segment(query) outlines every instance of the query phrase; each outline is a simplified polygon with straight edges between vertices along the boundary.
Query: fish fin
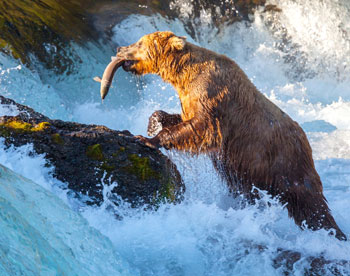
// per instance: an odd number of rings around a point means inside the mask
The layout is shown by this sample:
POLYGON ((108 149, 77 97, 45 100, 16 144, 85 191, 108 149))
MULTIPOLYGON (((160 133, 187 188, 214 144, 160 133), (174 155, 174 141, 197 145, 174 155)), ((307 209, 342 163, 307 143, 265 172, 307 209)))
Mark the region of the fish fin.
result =
POLYGON ((92 79, 95 80, 97 82, 101 82, 102 81, 100 77, 97 76, 92 79))

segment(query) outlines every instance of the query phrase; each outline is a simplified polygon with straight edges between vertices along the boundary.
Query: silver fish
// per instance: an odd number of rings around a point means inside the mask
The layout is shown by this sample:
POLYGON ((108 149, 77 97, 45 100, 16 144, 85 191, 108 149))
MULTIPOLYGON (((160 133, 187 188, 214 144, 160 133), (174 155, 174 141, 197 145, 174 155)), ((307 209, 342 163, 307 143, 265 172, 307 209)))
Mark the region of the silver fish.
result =
POLYGON ((112 61, 109 63, 104 71, 102 78, 98 77, 94 77, 94 80, 101 83, 100 93, 102 101, 103 101, 107 94, 111 86, 114 75, 117 69, 124 63, 125 59, 121 59, 116 57, 111 57, 112 61))

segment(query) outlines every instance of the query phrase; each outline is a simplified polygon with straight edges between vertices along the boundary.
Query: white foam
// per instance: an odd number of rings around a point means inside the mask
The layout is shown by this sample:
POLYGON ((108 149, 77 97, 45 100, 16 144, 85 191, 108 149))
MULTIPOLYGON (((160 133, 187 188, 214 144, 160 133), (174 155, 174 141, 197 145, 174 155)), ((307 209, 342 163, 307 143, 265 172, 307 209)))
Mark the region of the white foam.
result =
POLYGON ((4 104, 0 105, 0 116, 16 116, 20 113, 19 112, 16 106, 14 105, 13 105, 4 104))
POLYGON ((348 33, 350 26, 349 21, 344 19, 349 15, 349 2, 337 0, 331 1, 310 1, 306 2, 301 0, 291 1, 272 0, 268 3, 275 4, 283 11, 277 15, 278 20, 275 21, 275 26, 276 32, 282 34, 286 29, 289 36, 290 42, 298 45, 300 52, 304 52, 307 60, 307 67, 315 70, 318 74, 327 76, 331 75, 340 80, 349 79, 350 61, 350 39, 348 33))
POLYGON ((337 158, 350 159, 350 130, 337 130, 330 133, 318 132, 320 133, 309 133, 308 136, 310 140, 313 151, 313 155, 314 159, 320 159, 337 158))

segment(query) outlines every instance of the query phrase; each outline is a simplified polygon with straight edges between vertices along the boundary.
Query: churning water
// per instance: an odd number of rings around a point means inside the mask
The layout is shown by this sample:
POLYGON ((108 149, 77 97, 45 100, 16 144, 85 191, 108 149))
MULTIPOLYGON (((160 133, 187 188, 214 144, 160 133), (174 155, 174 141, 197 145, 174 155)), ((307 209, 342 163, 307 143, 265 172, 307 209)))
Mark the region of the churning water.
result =
MULTIPOLYGON (((0 143, 0 163, 21 176, 0 166, 0 202, 1 206, 0 231, 1 275, 21 271, 26 275, 54 275, 61 270, 66 275, 173 275, 282 275, 282 270, 274 266, 278 248, 300 252, 302 257, 293 268, 293 275, 302 275, 309 264, 306 257, 323 255, 328 260, 350 260, 350 242, 341 242, 329 236, 326 231, 301 231, 287 215, 287 211, 278 203, 265 195, 258 205, 239 208, 205 156, 194 158, 181 153, 164 151, 178 166, 187 187, 184 201, 177 205, 164 205, 156 212, 132 209, 126 204, 117 208, 125 218, 118 222, 108 211, 108 187, 105 187, 105 201, 101 207, 87 207, 69 197, 64 190, 64 185, 52 177, 41 156, 29 156, 30 146, 7 149, 0 143), (21 177, 32 179, 36 184, 21 177)), ((350 215, 348 208, 350 201, 350 20, 350 3, 346 0, 270 0, 268 4, 276 4, 282 12, 266 12, 262 9, 256 11, 250 23, 243 22, 217 27, 212 26, 210 12, 202 9, 200 18, 192 19, 193 8, 191 0, 177 0, 172 2, 172 8, 182 12, 178 20, 169 20, 157 15, 149 16, 131 15, 114 28, 114 42, 119 45, 129 45, 145 34, 158 30, 170 30, 179 35, 186 35, 189 41, 231 57, 239 64, 262 93, 286 112, 304 128, 310 140, 317 169, 323 182, 325 195, 338 225, 349 237, 350 231, 350 215), (184 24, 185 20, 196 20, 195 40, 190 37, 184 24)), ((30 71, 16 60, 0 54, 0 93, 17 101, 28 105, 50 117, 87 123, 102 124, 115 129, 127 129, 136 134, 146 135, 147 118, 154 110, 161 109, 170 112, 180 112, 181 108, 176 92, 158 77, 146 76, 138 79, 120 70, 116 74, 114 84, 103 106, 99 98, 99 84, 93 82, 92 77, 102 72, 112 52, 92 48, 88 51, 73 45, 80 54, 82 61, 75 74, 67 76, 45 75, 42 70, 30 71)), ((3 105, 0 109, 0 115, 17 113, 16 108, 3 105)), ((350 267, 338 265, 339 275, 350 275, 350 267)), ((324 273, 333 275, 331 268, 324 273)))

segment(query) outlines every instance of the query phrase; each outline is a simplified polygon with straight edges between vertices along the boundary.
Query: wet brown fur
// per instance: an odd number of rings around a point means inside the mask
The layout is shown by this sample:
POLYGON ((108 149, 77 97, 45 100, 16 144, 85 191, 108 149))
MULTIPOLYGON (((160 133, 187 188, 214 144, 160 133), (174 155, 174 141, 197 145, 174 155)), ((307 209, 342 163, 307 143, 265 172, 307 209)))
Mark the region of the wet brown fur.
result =
POLYGON ((273 196, 278 196, 282 204, 287 203, 288 214, 295 219, 296 224, 302 227, 304 222, 311 229, 335 229, 337 239, 347 239, 332 217, 323 193, 322 183, 314 165, 311 148, 304 132, 296 122, 260 93, 236 63, 227 57, 189 43, 170 32, 156 32, 143 37, 136 43, 126 47, 121 47, 118 56, 136 61, 130 68, 123 68, 138 74, 150 73, 160 75, 164 81, 171 83, 178 92, 182 107, 182 122, 164 128, 153 138, 148 141, 169 148, 173 148, 194 153, 210 153, 216 168, 227 181, 232 192, 244 193, 247 198, 254 198, 252 191, 253 186, 266 191, 273 196))

